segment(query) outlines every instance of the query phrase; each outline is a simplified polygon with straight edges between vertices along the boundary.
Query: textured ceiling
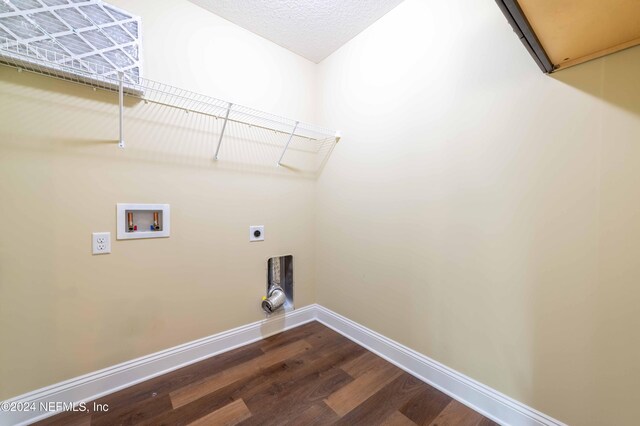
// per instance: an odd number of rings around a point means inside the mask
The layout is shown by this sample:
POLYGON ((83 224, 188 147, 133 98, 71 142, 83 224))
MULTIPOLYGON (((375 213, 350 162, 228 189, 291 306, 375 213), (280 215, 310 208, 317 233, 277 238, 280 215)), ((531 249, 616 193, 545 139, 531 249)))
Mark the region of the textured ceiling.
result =
POLYGON ((194 3, 244 28, 317 63, 321 61, 403 1, 401 0, 190 0, 194 3))

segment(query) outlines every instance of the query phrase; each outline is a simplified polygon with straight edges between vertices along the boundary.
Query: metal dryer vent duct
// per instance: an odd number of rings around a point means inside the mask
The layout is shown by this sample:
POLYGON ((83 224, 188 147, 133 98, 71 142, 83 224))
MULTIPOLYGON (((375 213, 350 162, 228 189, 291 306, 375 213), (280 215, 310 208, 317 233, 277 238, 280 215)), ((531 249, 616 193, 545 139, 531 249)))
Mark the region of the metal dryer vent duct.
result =
POLYGON ((262 307, 264 311, 268 313, 272 313, 285 304, 286 298, 283 290, 278 286, 272 286, 267 298, 262 301, 262 307))
POLYGON ((263 298, 261 306, 264 311, 268 314, 281 310, 287 311, 293 309, 293 257, 289 255, 287 256, 273 257, 268 260, 267 268, 268 272, 267 277, 267 295, 263 298))

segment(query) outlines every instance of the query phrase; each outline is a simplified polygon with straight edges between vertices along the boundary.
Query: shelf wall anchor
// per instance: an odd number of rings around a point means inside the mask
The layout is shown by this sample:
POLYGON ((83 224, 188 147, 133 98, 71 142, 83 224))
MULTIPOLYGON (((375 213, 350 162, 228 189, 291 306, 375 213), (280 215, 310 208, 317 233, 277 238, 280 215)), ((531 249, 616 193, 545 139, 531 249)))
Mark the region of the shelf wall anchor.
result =
POLYGON ((217 146, 215 153, 214 160, 218 160, 220 147, 221 147, 221 143, 224 135, 230 112, 233 105, 232 102, 231 104, 230 102, 225 115, 225 118, 217 146))
POLYGON ((118 90, 119 96, 119 142, 118 146, 121 148, 125 148, 124 133, 124 124, 123 120, 124 110, 124 90, 123 81, 124 75, 122 71, 118 72, 119 86, 118 90))
POLYGON ((298 126, 299 122, 297 120, 292 131, 289 136, 288 140, 277 163, 277 166, 281 166, 281 162, 284 156, 293 137, 298 126))

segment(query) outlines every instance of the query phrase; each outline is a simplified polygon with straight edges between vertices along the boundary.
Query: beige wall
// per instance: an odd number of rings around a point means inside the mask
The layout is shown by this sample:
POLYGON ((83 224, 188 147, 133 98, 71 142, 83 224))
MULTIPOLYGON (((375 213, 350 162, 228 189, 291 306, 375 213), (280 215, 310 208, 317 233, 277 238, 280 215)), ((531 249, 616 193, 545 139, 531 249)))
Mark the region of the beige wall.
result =
POLYGON ((548 76, 542 75, 492 1, 463 0, 448 2, 408 0, 319 65, 320 119, 345 133, 318 182, 317 281, 319 303, 565 422, 577 425, 637 425, 636 403, 640 398, 640 342, 637 337, 640 319, 640 47, 548 76))
MULTIPOLYGON (((129 102, 125 117, 126 150, 117 149, 117 108, 114 95, 0 66, 0 316, 0 400, 263 318, 259 303, 266 281, 266 258, 291 252, 296 258, 296 303, 298 307, 314 302, 314 227, 315 181, 288 169, 275 170, 273 147, 227 138, 219 165, 211 161, 217 140, 213 120, 176 110, 129 102), (115 241, 115 206, 116 202, 171 203, 173 232, 170 239, 115 241), (110 231, 114 240, 111 255, 91 256, 91 232, 110 231), (248 244, 248 225, 265 224, 266 242, 248 244)), ((290 117, 314 122, 315 65, 188 2, 186 1, 112 1, 143 17, 146 77, 290 117)))
POLYGON ((292 170, 272 168, 271 148, 238 139, 224 146, 227 162, 211 163, 217 123, 196 115, 150 105, 128 103, 125 151, 116 149, 117 117, 113 95, 0 67, 0 400, 262 318, 257 301, 263 290, 266 257, 289 252, 296 256, 296 305, 318 302, 544 412, 574 425, 634 424, 640 374, 639 313, 640 249, 640 49, 636 48, 550 76, 540 73, 492 2, 434 2, 408 0, 317 66, 184 1, 116 1, 112 2, 144 17, 145 72, 147 77, 294 118, 322 122, 345 133, 318 182, 292 170), (90 256, 90 232, 115 230, 115 203, 120 202, 166 202, 172 204, 172 237, 164 240, 114 241, 110 256, 90 256), (261 223, 267 226, 267 242, 249 245, 246 226, 261 223))

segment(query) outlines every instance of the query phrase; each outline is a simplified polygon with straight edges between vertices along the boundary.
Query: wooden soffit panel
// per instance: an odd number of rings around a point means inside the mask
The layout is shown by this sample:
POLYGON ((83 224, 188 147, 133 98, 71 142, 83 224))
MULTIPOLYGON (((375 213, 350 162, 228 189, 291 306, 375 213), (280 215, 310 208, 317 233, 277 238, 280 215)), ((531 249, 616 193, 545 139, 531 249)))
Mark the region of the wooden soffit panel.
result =
POLYGON ((518 0, 518 4, 547 55, 556 69, 561 69, 640 44, 640 0, 518 0))

